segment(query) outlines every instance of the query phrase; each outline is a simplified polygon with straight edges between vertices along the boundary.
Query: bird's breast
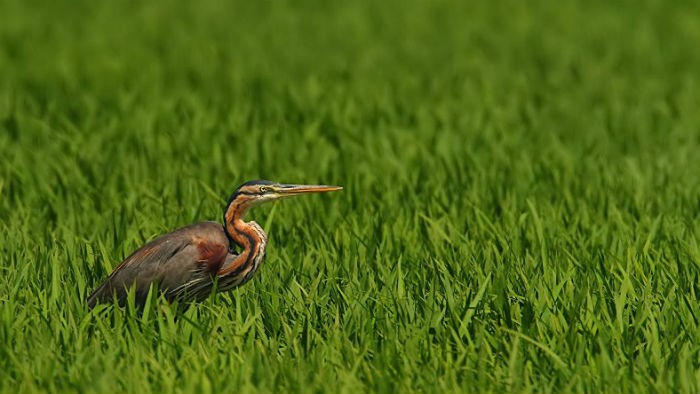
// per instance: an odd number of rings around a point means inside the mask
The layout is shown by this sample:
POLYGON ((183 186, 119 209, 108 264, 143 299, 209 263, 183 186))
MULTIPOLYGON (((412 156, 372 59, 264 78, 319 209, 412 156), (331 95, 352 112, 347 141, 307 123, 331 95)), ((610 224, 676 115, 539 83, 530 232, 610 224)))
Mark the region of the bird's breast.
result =
POLYGON ((266 234, 262 228, 258 223, 254 222, 249 222, 250 225, 256 235, 256 241, 254 247, 255 251, 252 257, 252 272, 249 274, 251 275, 258 269, 263 260, 268 239, 266 234))

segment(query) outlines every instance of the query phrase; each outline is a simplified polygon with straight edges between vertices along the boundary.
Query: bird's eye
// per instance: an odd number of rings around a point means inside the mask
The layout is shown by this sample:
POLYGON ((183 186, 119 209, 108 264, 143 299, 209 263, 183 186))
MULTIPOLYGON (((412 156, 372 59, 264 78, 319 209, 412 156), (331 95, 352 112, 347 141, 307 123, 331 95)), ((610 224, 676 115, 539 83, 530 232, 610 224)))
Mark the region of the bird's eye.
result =
POLYGON ((262 193, 266 193, 271 191, 271 188, 267 186, 262 186, 261 185, 260 190, 262 193))

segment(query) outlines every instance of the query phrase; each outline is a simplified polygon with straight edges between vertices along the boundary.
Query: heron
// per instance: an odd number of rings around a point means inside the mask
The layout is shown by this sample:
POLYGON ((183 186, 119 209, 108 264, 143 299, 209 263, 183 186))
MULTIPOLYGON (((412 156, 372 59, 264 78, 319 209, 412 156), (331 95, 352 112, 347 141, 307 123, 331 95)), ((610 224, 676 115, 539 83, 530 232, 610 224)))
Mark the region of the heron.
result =
POLYGON ((264 180, 253 180, 240 185, 232 194, 224 211, 223 224, 213 221, 205 221, 183 227, 158 237, 135 251, 117 266, 109 276, 87 299, 90 310, 100 303, 117 301, 120 306, 126 305, 130 289, 134 289, 136 307, 144 307, 150 288, 156 289, 171 303, 176 301, 185 308, 194 302, 200 302, 207 298, 215 287, 220 292, 232 290, 249 281, 262 264, 268 239, 262 227, 254 221, 244 222, 244 215, 249 209, 262 203, 302 194, 328 192, 342 190, 341 186, 282 184, 264 180))

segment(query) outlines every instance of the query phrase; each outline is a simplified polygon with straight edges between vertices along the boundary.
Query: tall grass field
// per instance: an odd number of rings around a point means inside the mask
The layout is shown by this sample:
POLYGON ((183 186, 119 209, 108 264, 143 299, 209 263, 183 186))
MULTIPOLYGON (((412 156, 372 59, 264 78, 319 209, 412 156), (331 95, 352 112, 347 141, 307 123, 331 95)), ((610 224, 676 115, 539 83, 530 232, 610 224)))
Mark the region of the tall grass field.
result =
POLYGON ((700 5, 695 1, 449 1, 445 0, 327 1, 39 1, 0 0, 0 393, 700 393, 700 5), (221 220, 226 200, 239 184, 251 179, 343 185, 343 192, 301 197, 259 207, 247 214, 270 234, 265 263, 252 281, 233 292, 216 294, 182 314, 162 299, 153 299, 141 315, 133 306, 87 309, 85 299, 129 253, 161 234, 200 220, 221 220))

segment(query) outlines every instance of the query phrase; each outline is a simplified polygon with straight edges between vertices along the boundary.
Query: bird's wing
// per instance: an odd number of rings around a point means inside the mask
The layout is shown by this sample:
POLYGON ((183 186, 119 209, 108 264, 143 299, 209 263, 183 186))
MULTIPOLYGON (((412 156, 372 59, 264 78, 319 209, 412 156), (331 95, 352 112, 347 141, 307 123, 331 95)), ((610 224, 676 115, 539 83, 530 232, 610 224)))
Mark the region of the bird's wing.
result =
POLYGON ((121 263, 106 280, 88 299, 88 304, 92 309, 98 302, 110 301, 115 295, 122 306, 126 301, 128 288, 135 287, 136 303, 141 305, 145 300, 151 285, 157 285, 164 291, 176 289, 183 284, 216 271, 226 260, 228 252, 228 246, 219 236, 198 236, 194 231, 177 231, 160 237, 139 249, 121 263))
POLYGON ((203 265, 203 269, 207 272, 212 274, 216 273, 223 264, 229 254, 229 249, 228 245, 219 241, 200 237, 195 237, 193 240, 193 245, 197 248, 198 256, 198 262, 203 265))

